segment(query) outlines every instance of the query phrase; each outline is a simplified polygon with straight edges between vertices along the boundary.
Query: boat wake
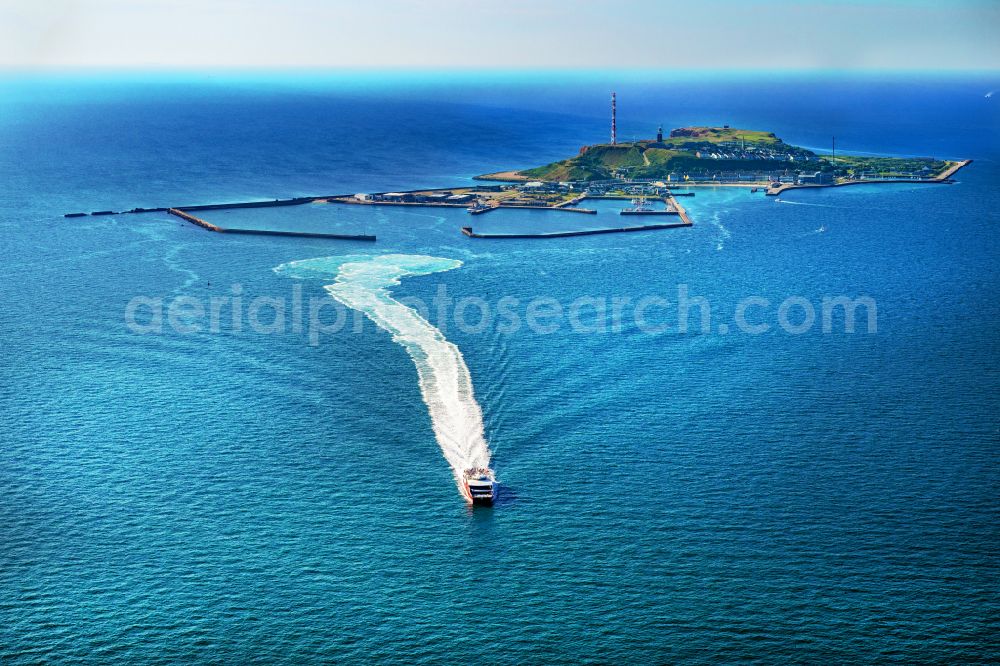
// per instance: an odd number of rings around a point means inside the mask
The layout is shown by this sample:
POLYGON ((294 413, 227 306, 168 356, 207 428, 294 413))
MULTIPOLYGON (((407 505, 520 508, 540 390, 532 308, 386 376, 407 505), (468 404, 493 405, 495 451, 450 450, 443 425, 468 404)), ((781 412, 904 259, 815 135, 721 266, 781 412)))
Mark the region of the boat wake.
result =
POLYGON ((276 272, 294 277, 320 277, 335 274, 335 282, 324 288, 333 298, 348 307, 360 311, 382 329, 390 333, 394 342, 404 347, 416 366, 422 398, 428 408, 435 436, 443 454, 452 469, 457 485, 461 488, 464 470, 489 467, 491 453, 485 439, 482 411, 475 398, 471 376, 460 350, 414 309, 395 299, 390 291, 404 277, 425 275, 455 269, 462 265, 462 261, 421 255, 388 254, 375 256, 330 257, 297 261, 277 267, 276 272))
POLYGON ((797 201, 793 201, 777 198, 779 199, 775 199, 776 203, 788 204, 789 205, 811 206, 815 207, 838 208, 843 207, 834 205, 797 201))
MULTIPOLYGON (((731 231, 721 222, 721 212, 714 212, 711 219, 711 223, 719 232, 719 236, 716 243, 716 250, 721 251, 725 248, 725 241, 731 237, 731 231)), ((725 213, 729 211, 721 211, 725 213)))

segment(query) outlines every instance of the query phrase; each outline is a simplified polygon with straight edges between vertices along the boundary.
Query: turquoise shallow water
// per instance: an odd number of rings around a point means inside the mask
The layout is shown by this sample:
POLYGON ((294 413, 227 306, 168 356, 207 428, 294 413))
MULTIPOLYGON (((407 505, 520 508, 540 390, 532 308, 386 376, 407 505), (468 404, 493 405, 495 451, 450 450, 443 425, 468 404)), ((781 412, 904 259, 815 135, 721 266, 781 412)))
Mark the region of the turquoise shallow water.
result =
MULTIPOLYGON (((8 663, 107 661, 279 662, 348 661, 492 662, 995 661, 998 657, 998 314, 998 115, 981 97, 990 81, 968 78, 937 81, 840 79, 776 83, 741 79, 626 82, 617 86, 626 133, 698 121, 767 127, 792 143, 824 146, 829 128, 858 150, 975 158, 954 186, 868 186, 786 194, 779 202, 738 189, 702 190, 684 202, 695 221, 693 229, 544 241, 481 241, 459 235, 466 213, 314 206, 205 214, 224 226, 359 229, 379 235, 377 244, 212 235, 164 214, 64 220, 62 212, 456 184, 477 173, 556 159, 604 136, 606 82, 595 76, 541 92, 533 80, 423 82, 326 80, 280 89, 272 82, 13 79, 2 82, 0 236, 3 240, 0 383, 0 652, 8 663), (462 352, 502 488, 496 508, 471 511, 459 496, 407 348, 362 315, 311 345, 308 328, 261 334, 222 316, 219 332, 136 334, 125 323, 132 297, 270 297, 330 303, 334 272, 292 275, 274 268, 307 259, 392 254, 438 257, 455 269, 402 278, 390 296, 430 302, 443 286, 454 300, 548 297, 567 307, 580 296, 678 299, 678 284, 711 302, 710 330, 679 333, 675 310, 662 310, 665 332, 643 330, 627 317, 618 331, 503 331, 498 317, 477 333, 430 309, 426 319, 462 352), (815 303, 833 295, 869 296, 878 304, 877 332, 788 334, 777 325, 776 306, 791 295, 815 303), (772 327, 760 336, 738 331, 732 316, 739 301, 754 294, 772 303, 750 317, 772 327)), ((505 211, 481 217, 497 231, 576 223, 505 211)), ((600 203, 600 214, 579 224, 619 220, 614 205, 600 203)), ((584 308, 583 325, 603 321, 584 308)))

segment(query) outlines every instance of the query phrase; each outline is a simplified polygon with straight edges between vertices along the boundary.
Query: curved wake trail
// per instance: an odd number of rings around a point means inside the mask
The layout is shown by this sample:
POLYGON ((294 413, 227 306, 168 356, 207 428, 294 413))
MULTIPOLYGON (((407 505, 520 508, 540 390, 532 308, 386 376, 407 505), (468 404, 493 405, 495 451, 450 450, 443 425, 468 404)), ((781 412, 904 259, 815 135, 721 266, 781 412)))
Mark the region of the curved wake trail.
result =
POLYGON ((335 282, 324 287, 332 297, 347 307, 358 310, 391 335, 394 342, 404 347, 416 366, 422 398, 429 410, 436 439, 455 476, 456 484, 460 483, 464 470, 475 467, 489 467, 490 451, 484 435, 482 411, 475 398, 470 372, 459 349, 414 309, 393 298, 389 288, 400 285, 400 278, 424 275, 455 269, 462 265, 462 261, 419 255, 389 254, 377 256, 358 256, 297 261, 278 267, 277 271, 303 274, 336 271, 335 282))

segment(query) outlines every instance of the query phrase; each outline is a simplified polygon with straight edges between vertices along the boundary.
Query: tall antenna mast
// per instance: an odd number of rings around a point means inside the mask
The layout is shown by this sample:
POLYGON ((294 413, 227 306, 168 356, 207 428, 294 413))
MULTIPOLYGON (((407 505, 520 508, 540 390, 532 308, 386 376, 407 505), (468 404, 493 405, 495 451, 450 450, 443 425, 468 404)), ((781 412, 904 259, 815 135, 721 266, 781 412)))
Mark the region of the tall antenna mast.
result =
POLYGON ((832 139, 832 161, 836 161, 836 149, 835 136, 833 136, 832 139))
POLYGON ((611 145, 617 145, 616 118, 616 92, 611 92, 611 109, 612 113, 611 124, 611 145))

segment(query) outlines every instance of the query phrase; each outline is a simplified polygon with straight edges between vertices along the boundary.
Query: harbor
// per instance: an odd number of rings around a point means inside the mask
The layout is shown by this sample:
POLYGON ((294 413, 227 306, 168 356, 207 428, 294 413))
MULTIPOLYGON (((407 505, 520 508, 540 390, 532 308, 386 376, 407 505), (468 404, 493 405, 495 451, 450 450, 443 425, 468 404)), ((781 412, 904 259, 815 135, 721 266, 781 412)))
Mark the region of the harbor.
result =
MULTIPOLYGON (((578 230, 511 235, 500 234, 496 237, 561 237, 682 227, 691 225, 691 220, 677 203, 670 189, 641 183, 623 185, 619 191, 587 189, 575 192, 572 186, 552 186, 529 183, 498 185, 425 189, 393 192, 324 195, 249 201, 154 207, 136 207, 122 211, 106 210, 65 213, 64 218, 124 215, 165 212, 213 233, 312 238, 375 242, 376 235, 361 233, 332 233, 316 231, 298 231, 252 228, 232 228, 219 225, 194 214, 206 211, 226 211, 248 209, 304 206, 308 204, 368 207, 394 207, 463 209, 473 217, 500 210, 543 211, 589 215, 597 215, 598 210, 579 205, 589 200, 644 200, 647 194, 664 204, 665 208, 635 211, 627 209, 618 212, 623 215, 678 215, 682 219, 679 223, 578 230)), ((465 228, 460 229, 469 237, 487 237, 491 235, 467 233, 465 228)), ((694 196, 689 192, 677 196, 694 196)))
MULTIPOLYGON (((692 221, 684 207, 677 203, 673 196, 668 194, 661 199, 666 208, 660 209, 653 209, 650 204, 640 199, 632 199, 633 207, 619 210, 619 215, 629 215, 676 216, 680 221, 602 228, 550 231, 501 233, 476 231, 471 225, 462 226, 461 232, 469 238, 484 239, 545 239, 651 231, 671 229, 687 228, 693 225, 692 221)), ((624 197, 593 197, 607 199, 621 199, 624 197)))

